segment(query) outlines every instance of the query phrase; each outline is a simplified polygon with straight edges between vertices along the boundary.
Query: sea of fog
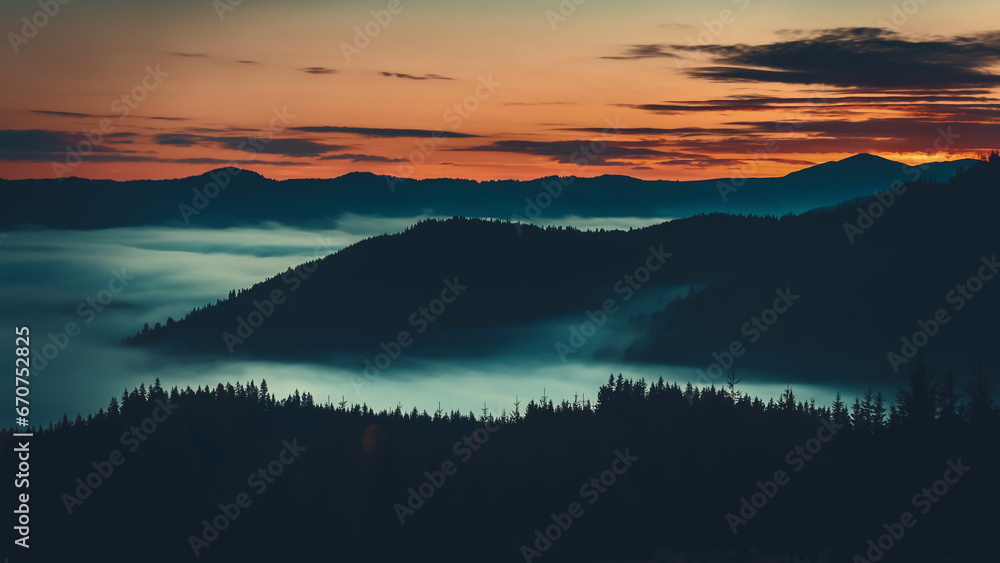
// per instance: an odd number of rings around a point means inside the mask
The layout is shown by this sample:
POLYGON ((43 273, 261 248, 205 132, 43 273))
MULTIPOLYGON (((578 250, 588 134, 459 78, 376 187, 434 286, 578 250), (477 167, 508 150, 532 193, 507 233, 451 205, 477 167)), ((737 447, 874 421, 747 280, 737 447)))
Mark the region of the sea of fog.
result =
MULTIPOLYGON (((650 290, 610 322, 581 350, 563 359, 555 351, 555 342, 568 340, 569 328, 586 320, 586 316, 551 320, 525 330, 523 342, 494 357, 446 361, 411 358, 358 386, 363 368, 239 360, 199 363, 118 345, 122 337, 133 334, 144 325, 182 317, 193 308, 226 297, 231 289, 244 287, 372 235, 396 232, 426 217, 386 218, 344 215, 333 230, 313 231, 279 225, 223 229, 147 227, 76 231, 26 229, 10 231, 0 241, 0 295, 4 296, 0 325, 8 328, 10 357, 14 347, 14 327, 25 325, 31 327, 36 369, 31 377, 31 423, 45 425, 66 415, 87 414, 107 406, 111 397, 158 378, 165 388, 267 380, 270 390, 281 399, 296 390, 311 392, 318 402, 364 403, 376 409, 437 410, 481 413, 484 403, 493 415, 512 408, 516 397, 524 405, 545 394, 555 402, 578 396, 596 401, 597 389, 612 373, 654 381, 661 376, 669 382, 697 381, 696 367, 636 365, 605 359, 628 344, 628 316, 652 308, 662 308, 681 288, 650 290), (77 327, 72 336, 66 330, 68 322, 77 327)), ((852 397, 858 389, 831 388, 819 382, 793 381, 745 371, 743 389, 764 399, 777 396, 791 383, 798 397, 829 405, 836 390, 852 397)), ((660 221, 634 218, 566 219, 547 222, 591 228, 640 227, 660 221)))

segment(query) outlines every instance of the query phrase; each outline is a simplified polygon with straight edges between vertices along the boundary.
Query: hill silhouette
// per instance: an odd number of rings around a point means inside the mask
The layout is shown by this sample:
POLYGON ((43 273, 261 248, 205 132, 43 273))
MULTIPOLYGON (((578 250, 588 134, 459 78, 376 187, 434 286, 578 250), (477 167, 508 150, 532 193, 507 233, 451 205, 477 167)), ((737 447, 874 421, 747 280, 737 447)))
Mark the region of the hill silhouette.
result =
POLYGON ((550 177, 527 181, 506 180, 481 182, 452 179, 406 180, 367 173, 353 173, 333 179, 270 180, 254 172, 232 168, 217 169, 198 176, 168 180, 109 181, 68 178, 61 180, 0 180, 0 186, 9 194, 7 204, 0 209, 0 230, 29 225, 60 229, 88 229, 151 225, 223 227, 274 222, 312 227, 335 227, 337 218, 346 213, 396 217, 428 215, 530 220, 538 216, 548 219, 572 216, 680 218, 714 211, 778 215, 830 205, 882 190, 896 180, 947 181, 960 169, 975 165, 977 161, 966 159, 912 167, 868 155, 815 166, 778 178, 729 178, 695 181, 644 181, 624 176, 607 175, 594 178, 550 177), (61 206, 48 205, 52 201, 61 201, 61 206), (874 167, 870 159, 878 159, 879 165, 874 167))
POLYGON ((961 174, 949 184, 920 181, 839 207, 780 218, 710 214, 628 231, 589 231, 460 218, 424 221, 398 234, 373 237, 306 266, 284 272, 190 313, 186 318, 141 332, 127 341, 134 345, 156 344, 184 353, 229 356, 225 336, 277 290, 288 297, 252 334, 253 343, 238 349, 249 356, 354 361, 411 326, 410 316, 442 291, 448 279, 469 286, 467 292, 434 321, 434 330, 420 337, 419 355, 485 355, 511 343, 511 327, 528 327, 548 320, 569 318, 580 324, 608 298, 625 301, 624 275, 635 274, 652 253, 670 253, 660 269, 633 292, 651 294, 666 288, 689 287, 697 291, 672 303, 634 313, 635 337, 624 359, 703 367, 741 335, 741 327, 773 303, 777 289, 801 296, 792 309, 754 342, 753 350, 740 360, 742 366, 784 373, 823 371, 870 382, 893 376, 912 359, 893 365, 886 358, 941 308, 950 312, 926 349, 932 368, 979 356, 1000 334, 992 316, 1000 302, 1000 290, 986 284, 957 311, 948 292, 986 268, 1000 244, 995 215, 1000 164, 995 160, 961 174), (860 210, 886 208, 869 222, 860 210))
MULTIPOLYGON (((926 374, 914 369, 896 404, 868 394, 848 411, 843 401, 823 406, 796 397, 792 389, 766 404, 739 389, 693 391, 690 386, 613 377, 597 391, 597 402, 544 399, 471 413, 395 409, 376 412, 364 404, 318 404, 307 391, 276 399, 264 381, 167 390, 159 382, 127 391, 99 412, 33 431, 31 455, 31 525, 32 554, 45 562, 71 557, 111 561, 250 560, 294 559, 329 554, 348 561, 368 560, 515 561, 559 561, 665 560, 672 553, 716 554, 717 560, 841 562, 858 556, 891 562, 985 561, 994 549, 990 514, 998 494, 997 412, 989 392, 976 393, 959 405, 934 390, 926 374), (915 517, 916 529, 898 524, 904 511, 915 517), (115 532, 113 549, 93 538, 106 538, 109 528, 115 532), (868 540, 883 546, 873 552, 868 540)), ((14 457, 18 438, 0 433, 5 456, 14 457)))

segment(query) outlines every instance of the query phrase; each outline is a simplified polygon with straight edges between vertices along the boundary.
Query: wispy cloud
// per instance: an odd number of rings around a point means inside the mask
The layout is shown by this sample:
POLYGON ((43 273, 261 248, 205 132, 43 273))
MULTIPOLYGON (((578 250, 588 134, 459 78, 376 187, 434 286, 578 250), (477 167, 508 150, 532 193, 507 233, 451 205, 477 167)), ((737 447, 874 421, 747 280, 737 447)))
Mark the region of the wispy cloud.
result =
POLYGON ((153 139, 157 144, 183 147, 204 146, 213 146, 233 150, 244 150, 264 154, 275 154, 293 157, 316 157, 327 153, 350 148, 344 145, 326 144, 307 139, 289 138, 279 138, 263 139, 256 143, 249 142, 247 136, 217 136, 186 133, 165 133, 154 135, 153 139))
POLYGON ((399 137, 432 137, 455 138, 469 138, 480 137, 476 135, 449 131, 442 131, 415 129, 375 128, 338 126, 303 126, 289 128, 296 131, 315 133, 337 133, 357 135, 368 137, 394 138, 399 137))
POLYGON ((338 70, 320 66, 316 66, 312 67, 308 67, 299 69, 309 74, 322 75, 334 74, 339 72, 338 70))
POLYGON ((407 159, 399 158, 390 158, 374 155, 347 153, 340 154, 326 155, 321 157, 320 160, 348 160, 354 162, 384 162, 388 163, 395 162, 405 162, 407 159))
POLYGON ((689 157, 689 153, 670 151, 661 151, 648 148, 624 146, 620 143, 612 144, 605 141, 582 140, 578 141, 546 141, 504 140, 494 142, 488 145, 451 149, 455 151, 494 152, 514 153, 548 157, 555 162, 576 164, 582 166, 590 165, 601 166, 616 166, 633 164, 629 162, 620 162, 625 159, 640 159, 682 157, 689 157), (594 149, 595 143, 603 143, 600 150, 594 149))
POLYGON ((442 76, 436 74, 414 75, 409 74, 388 72, 383 71, 379 73, 386 77, 390 77, 413 80, 454 80, 453 78, 442 76))

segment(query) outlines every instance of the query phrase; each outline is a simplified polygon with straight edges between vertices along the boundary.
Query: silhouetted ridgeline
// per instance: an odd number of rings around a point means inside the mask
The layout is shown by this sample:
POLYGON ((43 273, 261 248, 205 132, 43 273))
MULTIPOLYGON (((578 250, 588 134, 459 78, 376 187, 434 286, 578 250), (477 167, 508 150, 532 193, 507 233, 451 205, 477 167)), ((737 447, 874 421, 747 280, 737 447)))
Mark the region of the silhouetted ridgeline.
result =
MULTIPOLYGON (((481 182, 457 179, 406 180, 367 173, 353 173, 332 179, 299 179, 275 181, 248 170, 221 168, 198 176, 166 180, 141 180, 121 182, 70 177, 60 180, 0 180, 0 189, 5 192, 5 205, 0 208, 0 230, 29 225, 58 229, 89 229, 151 225, 198 225, 206 227, 226 227, 268 223, 335 228, 340 215, 347 213, 384 217, 449 216, 456 215, 510 219, 514 214, 525 216, 526 198, 534 201, 557 176, 527 181, 503 180, 481 182)), ((547 211, 544 217, 683 217, 736 207, 740 212, 778 214, 803 211, 871 193, 897 179, 949 180, 958 171, 976 164, 970 159, 932 163, 918 169, 865 153, 837 162, 821 164, 778 178, 750 178, 722 201, 716 180, 686 181, 645 181, 625 176, 606 175, 594 178, 569 177, 562 180, 565 185, 556 205, 547 211)))
POLYGON ((995 217, 1000 204, 1000 158, 959 174, 950 184, 916 181, 838 207, 778 218, 716 214, 697 216, 630 231, 585 231, 463 218, 423 221, 401 233, 370 238, 334 254, 280 274, 191 312, 182 320, 139 332, 129 344, 153 344, 187 354, 230 356, 223 334, 230 333, 278 289, 286 299, 244 345, 232 347, 241 355, 339 362, 353 367, 409 326, 407 317, 443 290, 443 280, 456 280, 470 288, 407 353, 432 356, 482 355, 506 350, 517 331, 502 330, 556 320, 567 326, 609 297, 622 298, 615 284, 644 263, 653 248, 672 255, 636 294, 650 297, 663 288, 703 287, 686 298, 632 312, 632 343, 621 351, 604 351, 610 358, 703 368, 733 341, 748 336, 740 327, 773 303, 777 289, 800 297, 740 359, 740 368, 799 375, 806 373, 871 382, 891 382, 913 363, 889 363, 888 353, 900 354, 903 337, 909 338, 942 307, 951 315, 924 350, 932 369, 971 368, 963 362, 991 351, 1000 334, 995 312, 1000 309, 1000 288, 987 279, 971 299, 950 294, 1000 255, 1000 226, 995 217))
MULTIPOLYGON (((721 550, 740 562, 751 549, 813 556, 812 561, 850 561, 909 511, 917 520, 880 560, 888 562, 984 561, 994 550, 1000 463, 998 413, 981 372, 960 401, 953 380, 935 386, 925 368, 917 366, 895 404, 871 396, 826 407, 799 400, 790 388, 778 402, 749 399, 736 385, 723 391, 611 378, 590 401, 533 402, 498 413, 494 405, 486 413, 374 411, 364 405, 320 405, 307 393, 276 400, 264 382, 168 391, 156 384, 126 392, 99 413, 36 431, 32 444, 32 554, 41 560, 178 561, 194 559, 210 561, 334 560, 341 561, 523 561, 542 531, 576 502, 582 507, 569 528, 530 561, 650 560, 660 550, 688 551, 721 550)), ((16 443, 5 431, 7 459, 16 443)))

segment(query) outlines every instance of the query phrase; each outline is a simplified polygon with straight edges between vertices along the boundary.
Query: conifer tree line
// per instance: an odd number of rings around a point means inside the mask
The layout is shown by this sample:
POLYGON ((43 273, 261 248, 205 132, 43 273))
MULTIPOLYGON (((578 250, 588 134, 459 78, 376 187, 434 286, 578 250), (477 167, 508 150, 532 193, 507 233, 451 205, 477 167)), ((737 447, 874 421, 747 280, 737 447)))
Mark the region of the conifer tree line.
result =
POLYGON ((36 431, 53 431, 108 420, 141 418, 148 415, 147 404, 160 399, 203 407, 243 408, 249 411, 278 413, 291 409, 314 409, 320 412, 340 412, 357 416, 409 421, 458 422, 496 421, 502 423, 515 423, 542 416, 590 416, 621 413, 639 406, 658 408, 680 405, 683 398, 689 406, 712 408, 730 406, 742 413, 799 413, 828 419, 861 432, 874 433, 884 429, 911 425, 915 427, 937 424, 949 427, 986 427, 999 423, 1000 415, 993 398, 994 388, 980 363, 963 387, 950 371, 938 384, 922 361, 910 371, 907 385, 899 389, 894 402, 868 387, 863 396, 856 396, 849 407, 839 392, 830 406, 817 406, 815 399, 800 400, 789 385, 777 399, 771 397, 766 403, 737 388, 742 381, 732 369, 724 386, 696 387, 689 382, 682 388, 678 383, 666 384, 661 376, 656 383, 647 383, 643 377, 634 381, 619 374, 609 376, 608 382, 598 389, 596 405, 579 394, 556 403, 544 394, 539 400, 530 399, 521 413, 521 400, 515 400, 513 408, 494 413, 485 405, 478 419, 474 412, 444 411, 439 406, 432 415, 415 407, 405 412, 401 404, 392 409, 374 410, 365 403, 348 405, 348 401, 317 403, 311 393, 297 390, 280 400, 270 392, 265 378, 258 387, 254 381, 201 386, 180 390, 175 386, 168 392, 162 387, 159 378, 147 388, 144 382, 130 391, 125 389, 120 398, 112 397, 108 406, 84 417, 80 414, 71 422, 65 414, 59 422, 36 431))
POLYGON ((949 373, 938 379, 918 362, 893 401, 872 390, 846 401, 840 394, 829 407, 799 397, 791 387, 767 401, 747 394, 734 371, 720 388, 610 376, 594 395, 514 400, 510 407, 484 404, 474 412, 397 406, 378 410, 343 397, 321 400, 299 389, 279 399, 266 381, 166 389, 158 380, 124 392, 96 413, 37 429, 32 445, 32 522, 61 542, 38 545, 43 558, 86 554, 87 546, 116 545, 111 561, 176 561, 193 557, 187 539, 248 488, 247 478, 276 459, 284 442, 293 440, 306 449, 198 558, 206 561, 259 560, 333 552, 344 560, 516 561, 532 533, 580 498, 579 487, 608 468, 617 450, 639 459, 542 557, 545 561, 652 561, 660 548, 696 554, 722 548, 731 559, 752 561, 750 552, 816 559, 817 550, 833 554, 831 561, 848 561, 904 511, 913 511, 911 496, 938 481, 950 460, 973 468, 961 479, 881 562, 972 560, 991 547, 995 521, 985 517, 1000 497, 1000 451, 996 446, 1000 419, 986 371, 978 366, 964 382, 949 373), (791 480, 734 535, 725 517, 781 469, 791 480), (447 462, 458 468, 401 524, 394 509, 447 462), (786 459, 831 423, 844 429, 806 458, 799 473, 786 459), (487 422, 499 427, 484 444, 469 442, 487 422), (161 403, 169 403, 172 414, 154 426, 148 422, 161 403), (72 493, 82 500, 69 516, 60 497, 72 493), (88 482, 89 494, 77 495, 81 482, 88 482), (123 459, 110 473, 108 459, 123 459), (136 427, 146 439, 127 435, 136 427))

